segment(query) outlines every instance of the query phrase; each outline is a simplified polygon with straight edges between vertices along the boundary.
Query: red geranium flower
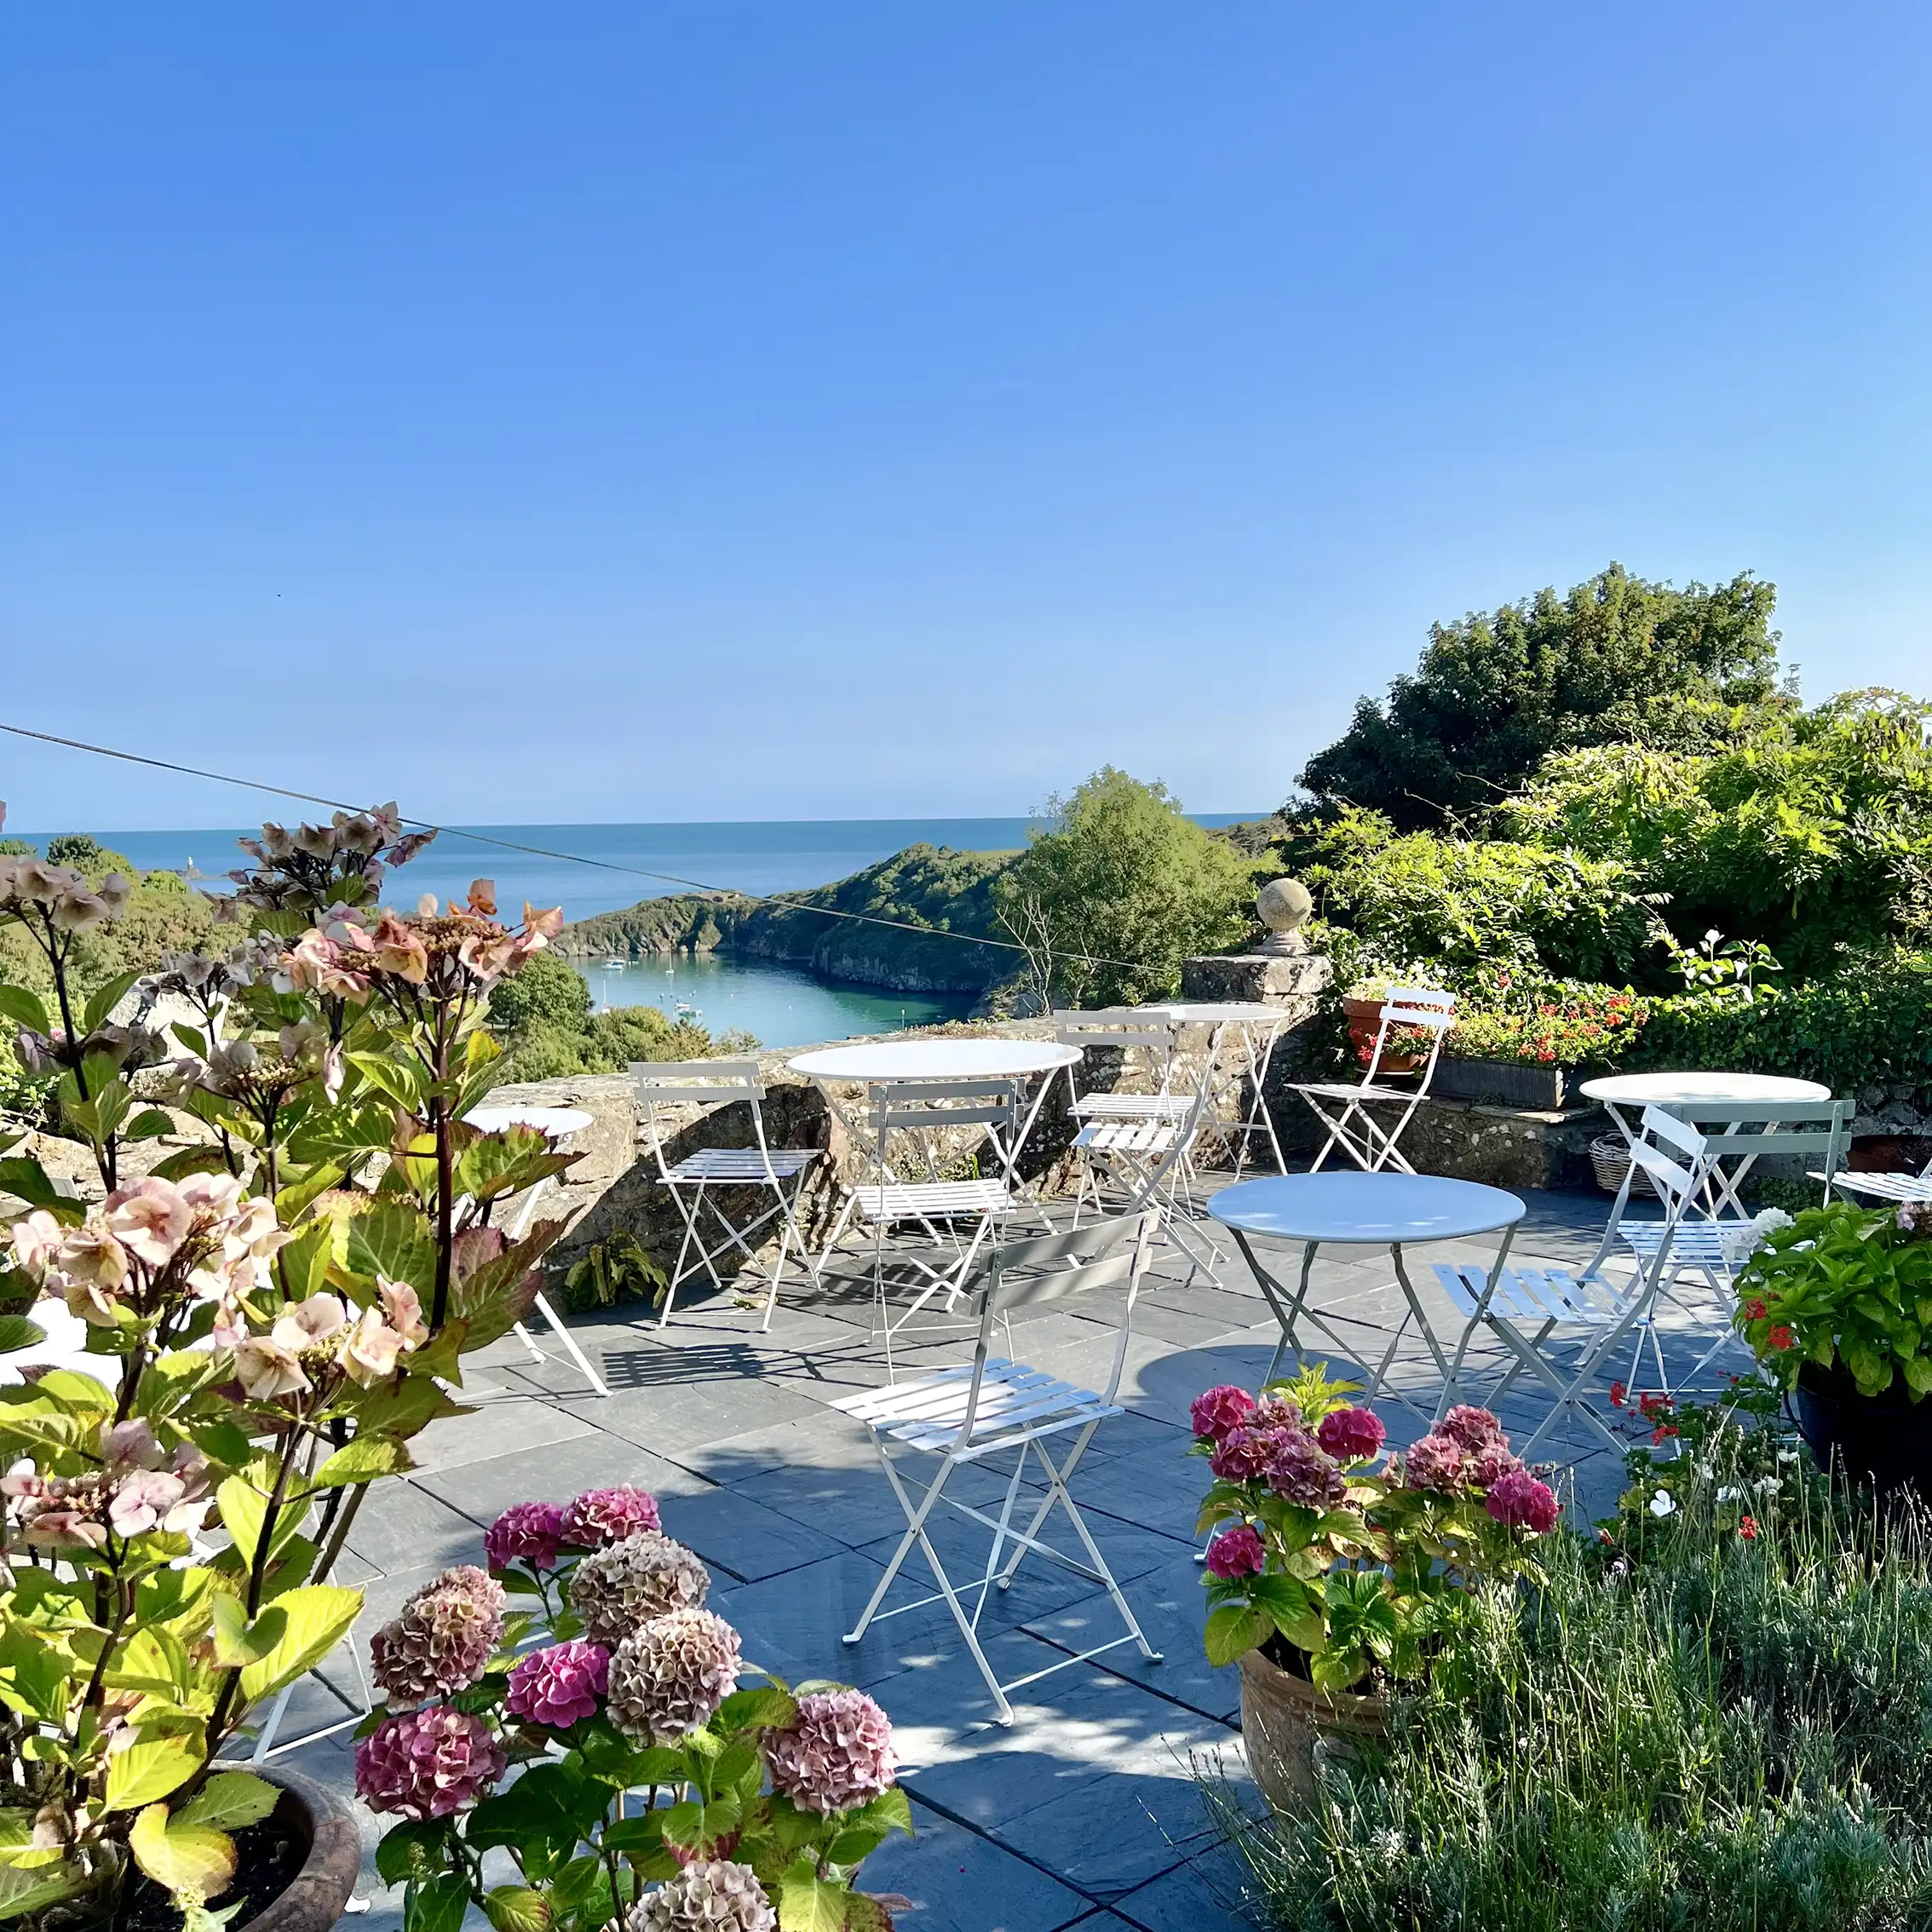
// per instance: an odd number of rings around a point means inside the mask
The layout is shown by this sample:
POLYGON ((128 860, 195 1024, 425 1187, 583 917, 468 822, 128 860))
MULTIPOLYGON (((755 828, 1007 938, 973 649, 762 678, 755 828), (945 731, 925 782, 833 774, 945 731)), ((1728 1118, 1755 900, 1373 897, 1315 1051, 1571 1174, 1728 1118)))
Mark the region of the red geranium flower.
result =
POLYGON ((1765 1339, 1768 1346, 1774 1351, 1786 1350, 1793 1345, 1792 1331, 1788 1325, 1780 1324, 1769 1330, 1765 1339))
POLYGON ((1738 1529, 1739 1535, 1747 1540, 1755 1539, 1758 1534, 1758 1527, 1753 1517, 1746 1514, 1740 1521, 1738 1529))
POLYGON ((1753 1321, 1763 1320, 1768 1313, 1767 1304, 1762 1297, 1752 1297, 1745 1303, 1745 1313, 1747 1320, 1753 1321))
POLYGON ((1624 1406, 1628 1394, 1627 1383, 1619 1381, 1612 1383, 1610 1390, 1610 1400, 1613 1406, 1619 1409, 1624 1406))

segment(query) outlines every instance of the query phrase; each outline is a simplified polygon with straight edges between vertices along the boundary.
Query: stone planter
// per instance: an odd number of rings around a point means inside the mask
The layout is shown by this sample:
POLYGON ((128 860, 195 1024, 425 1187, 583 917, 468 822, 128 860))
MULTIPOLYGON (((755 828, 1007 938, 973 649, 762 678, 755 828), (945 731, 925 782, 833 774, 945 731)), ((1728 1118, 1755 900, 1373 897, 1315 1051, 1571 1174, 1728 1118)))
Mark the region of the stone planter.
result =
POLYGON ((358 1817, 348 1801, 302 1774, 271 1766, 242 1765, 221 1768, 249 1769, 282 1787, 284 1795, 272 1816, 285 1825, 305 1849, 302 1864, 296 1877, 274 1900, 238 1928, 236 1932, 327 1932, 341 1920, 360 1868, 361 1844, 358 1817))
POLYGON ((1240 1658, 1242 1732, 1251 1772, 1270 1806, 1285 1814, 1308 1809, 1319 1792, 1317 1768, 1322 1759, 1353 1759, 1365 1745, 1386 1735, 1388 1707, 1383 1697, 1323 1693, 1309 1681, 1277 1665, 1255 1648, 1240 1658))
POLYGON ((1577 1103, 1574 1092, 1580 1077, 1579 1070, 1550 1064, 1517 1062, 1444 1055, 1438 1060, 1432 1090, 1440 1096, 1531 1110, 1557 1112, 1577 1103))

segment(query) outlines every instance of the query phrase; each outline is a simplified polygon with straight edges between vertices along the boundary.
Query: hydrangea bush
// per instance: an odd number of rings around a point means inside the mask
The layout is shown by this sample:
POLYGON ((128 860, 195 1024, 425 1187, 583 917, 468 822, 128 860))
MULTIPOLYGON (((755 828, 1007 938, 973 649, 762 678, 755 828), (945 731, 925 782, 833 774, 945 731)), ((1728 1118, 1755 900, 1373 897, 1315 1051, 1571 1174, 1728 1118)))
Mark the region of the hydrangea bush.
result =
POLYGON ((1231 1384, 1210 1389, 1193 1403, 1193 1453, 1206 1458, 1214 1480, 1201 1509, 1199 1528, 1215 1532, 1204 1561, 1209 1602, 1205 1642, 1211 1662, 1228 1664, 1258 1646, 1327 1693, 1416 1682, 1453 1634, 1460 1601, 1479 1576, 1509 1580, 1538 1575, 1534 1543, 1555 1527, 1560 1510, 1555 1492, 1513 1455, 1494 1415, 1460 1405, 1405 1453, 1384 1455, 1386 1429, 1373 1412, 1347 1403, 1356 1385, 1331 1380, 1321 1366, 1254 1394, 1231 1384))
POLYGON ((621 1920, 630 1932, 888 1932, 905 1900, 854 1890, 857 1867, 892 1831, 912 1830, 886 1713, 864 1692, 827 1684, 787 1685, 744 1664, 736 1630, 705 1605, 710 1574, 697 1555, 661 1532, 655 1500, 639 1488, 590 1490, 567 1504, 516 1504, 492 1523, 485 1541, 491 1573, 455 1568, 411 1600, 372 1642, 375 1676, 388 1702, 365 1723, 356 1756, 356 1788, 371 1808, 397 1819, 377 1853, 384 1880, 405 1885, 405 1932, 452 1932, 473 1903, 498 1932, 599 1932, 621 1920), (492 1852, 515 1866, 515 1878, 492 1883, 483 1861, 492 1852))
MULTIPOLYGON (((223 1923, 239 1857, 231 1833, 265 1817, 278 1792, 249 1772, 213 1767, 258 1708, 328 1655, 354 1620, 362 1595, 328 1580, 370 1482, 410 1468, 409 1439, 458 1406, 463 1354, 505 1333, 532 1303, 555 1222, 511 1244, 490 1222, 494 1205, 568 1164, 529 1129, 486 1135, 464 1119, 490 1085, 496 1049, 483 1025, 492 990, 544 945, 559 916, 527 908, 520 930, 498 923, 486 881, 461 906, 380 910, 384 873, 424 843, 387 808, 293 831, 267 825, 217 907, 222 944, 83 991, 75 980, 75 936, 122 914, 127 889, 31 857, 0 861, 0 923, 20 928, 48 963, 53 1007, 26 986, 0 986, 21 1062, 51 1075, 60 1130, 92 1155, 91 1199, 62 1189, 34 1159, 0 1158, 0 1194, 20 1203, 0 1264, 0 1298, 35 1311, 0 1317, 0 1351, 34 1353, 0 1396, 0 1915, 40 1925, 127 1922, 135 1870, 172 1895, 193 1932, 223 1923), (205 1124, 202 1142, 149 1159, 180 1122, 157 1099, 205 1124), (59 1321, 83 1366, 49 1367, 47 1326, 59 1321)), ((501 1774, 492 1733, 438 1700, 482 1668, 503 1641, 503 1590, 480 1571, 466 1571, 416 1600, 379 1640, 378 1670, 411 1721, 385 1740, 393 1780, 411 1767, 428 1812, 501 1774)))

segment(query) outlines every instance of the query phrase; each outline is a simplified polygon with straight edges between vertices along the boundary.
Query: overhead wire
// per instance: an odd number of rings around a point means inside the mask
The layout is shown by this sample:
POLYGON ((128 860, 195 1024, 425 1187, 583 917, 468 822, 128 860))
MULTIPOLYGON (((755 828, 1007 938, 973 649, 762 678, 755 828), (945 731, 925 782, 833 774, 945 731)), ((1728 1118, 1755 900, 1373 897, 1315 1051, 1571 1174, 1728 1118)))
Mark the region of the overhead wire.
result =
MULTIPOLYGON (((403 815, 404 825, 510 852, 654 880, 706 894, 733 896, 759 904, 911 933, 922 936, 1026 954, 1029 949, 1014 941, 981 937, 875 914, 857 912, 817 904, 799 894, 747 893, 630 864, 509 840, 476 831, 403 815)), ((368 808, 323 796, 1 722, 0 733, 114 760, 250 790, 302 803, 359 814, 368 808)), ((1063 957, 1082 963, 1136 969, 1139 963, 1082 953, 1068 953, 1063 957)))

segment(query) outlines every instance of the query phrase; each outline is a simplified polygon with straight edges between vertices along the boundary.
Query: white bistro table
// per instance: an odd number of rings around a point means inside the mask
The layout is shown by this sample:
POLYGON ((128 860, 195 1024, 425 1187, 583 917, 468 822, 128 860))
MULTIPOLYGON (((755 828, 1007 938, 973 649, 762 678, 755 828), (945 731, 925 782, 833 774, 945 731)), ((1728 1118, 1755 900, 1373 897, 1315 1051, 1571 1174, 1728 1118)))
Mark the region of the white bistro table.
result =
MULTIPOLYGON (((1080 1060, 1081 1049, 1056 1043, 994 1038, 942 1038, 867 1042, 819 1049, 797 1055, 787 1063, 791 1070, 813 1080, 825 1093, 827 1103, 854 1139, 863 1143, 867 1133, 862 1122, 846 1110, 835 1090, 838 1086, 1008 1080, 1049 1075, 1080 1060)), ((987 1129, 1009 1192, 1018 1194, 1017 1163, 1052 1083, 1045 1078, 1008 1141, 987 1129)))
POLYGON ((1184 1026, 1199 1026, 1210 1030, 1205 1078, 1212 1083, 1216 1078, 1219 1044, 1231 1032, 1239 1042, 1253 1098, 1244 1112, 1237 1093, 1233 1125, 1216 1118, 1216 1128, 1233 1140, 1235 1177, 1239 1180, 1256 1136, 1265 1137, 1278 1173, 1286 1174, 1286 1164, 1263 1095, 1264 1080, 1278 1035, 1290 1016, 1285 1008, 1260 1001, 1153 1003, 1140 1009, 1184 1026))
MULTIPOLYGON (((578 1133, 594 1124, 594 1116, 582 1108, 532 1105, 486 1106, 477 1107, 463 1117, 465 1123, 486 1133, 499 1133, 516 1126, 532 1128, 543 1133, 557 1151, 578 1133)), ((608 1396, 609 1389, 546 1297, 539 1291, 533 1305, 577 1367, 600 1396, 608 1396)), ((526 1190, 517 1211, 503 1231, 509 1239, 521 1239, 533 1221, 538 1202, 554 1184, 554 1177, 546 1176, 526 1190)), ((520 1322, 514 1331, 537 1363, 549 1359, 520 1322)))
MULTIPOLYGON (((1628 1144, 1634 1144, 1640 1131, 1642 1110, 1650 1105, 1665 1108, 1829 1101, 1832 1097, 1829 1086, 1795 1078, 1726 1072, 1684 1071, 1607 1076, 1584 1082, 1578 1091, 1604 1107, 1628 1144)), ((1710 1198, 1713 1213, 1728 1205, 1740 1218, 1747 1216, 1739 1189, 1755 1158, 1746 1148, 1734 1167, 1722 1162, 1711 1170, 1710 1198)), ((1747 1143, 1752 1136, 1740 1134, 1741 1123, 1732 1122, 1717 1138, 1736 1136, 1747 1143)))
POLYGON ((1456 1374, 1406 1268, 1404 1249, 1409 1245, 1500 1233, 1501 1238, 1491 1279, 1500 1274, 1527 1205, 1515 1195, 1486 1185, 1443 1177, 1384 1172, 1322 1172, 1261 1178, 1220 1190, 1208 1199, 1206 1213, 1231 1230, 1282 1331, 1265 1378, 1272 1381, 1285 1351, 1302 1354, 1298 1327, 1306 1321, 1352 1361, 1359 1358, 1336 1324, 1381 1330, 1381 1324, 1308 1307, 1311 1270, 1323 1245, 1389 1248, 1408 1309, 1370 1377, 1366 1401, 1385 1392, 1430 1423, 1445 1412, 1453 1397, 1456 1374), (1432 1416, 1386 1383, 1397 1348, 1412 1320, 1442 1375, 1442 1394, 1432 1416), (1302 1244, 1299 1279, 1292 1292, 1262 1262, 1252 1244, 1257 1235, 1302 1244))

